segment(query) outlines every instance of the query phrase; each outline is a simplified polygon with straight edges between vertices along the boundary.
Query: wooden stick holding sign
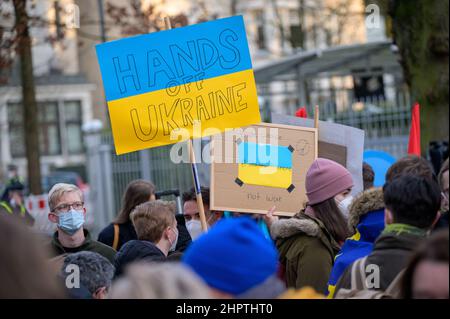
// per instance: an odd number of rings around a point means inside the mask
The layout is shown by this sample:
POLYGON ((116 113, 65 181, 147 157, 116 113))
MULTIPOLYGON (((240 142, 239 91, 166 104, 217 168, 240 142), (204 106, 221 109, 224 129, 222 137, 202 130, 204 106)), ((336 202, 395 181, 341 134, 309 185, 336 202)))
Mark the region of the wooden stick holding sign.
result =
POLYGON ((316 105, 314 111, 314 128, 318 129, 319 127, 319 107, 320 106, 316 105))
MULTIPOLYGON (((198 172, 196 164, 195 152, 191 138, 188 141, 188 147, 190 155, 190 160, 192 172, 197 204, 199 211, 200 220, 203 232, 208 230, 204 207, 203 200, 201 192, 201 187, 198 175, 198 172)), ((165 28, 168 30, 172 29, 170 18, 166 16, 164 19, 165 28)))

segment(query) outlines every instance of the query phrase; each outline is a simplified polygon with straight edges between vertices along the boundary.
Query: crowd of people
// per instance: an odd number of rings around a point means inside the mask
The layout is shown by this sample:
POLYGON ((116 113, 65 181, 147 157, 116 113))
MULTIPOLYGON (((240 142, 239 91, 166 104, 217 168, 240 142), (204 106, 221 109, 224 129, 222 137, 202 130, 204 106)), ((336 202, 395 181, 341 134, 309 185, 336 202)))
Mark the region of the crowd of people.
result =
POLYGON ((148 180, 133 180, 124 192, 120 210, 114 220, 100 232, 96 241, 84 226, 87 214, 82 193, 75 185, 60 183, 53 186, 48 195, 48 220, 56 225, 56 231, 50 239, 33 232, 31 216, 23 205, 23 184, 15 180, 5 190, 0 207, 0 260, 0 298, 146 299, 171 298, 224 298, 255 299, 263 298, 300 299, 306 298, 367 299, 390 298, 449 298, 449 235, 448 231, 449 183, 448 158, 436 174, 427 160, 416 156, 407 156, 394 163, 387 172, 384 187, 373 187, 374 173, 369 165, 363 164, 364 191, 352 197, 354 182, 349 171, 337 162, 321 158, 316 159, 307 172, 305 186, 308 202, 291 218, 275 216, 276 207, 268 208, 267 215, 212 211, 209 206, 210 191, 206 186, 201 188, 208 231, 203 231, 194 188, 183 194, 183 212, 178 212, 174 202, 156 199, 156 186, 148 180))

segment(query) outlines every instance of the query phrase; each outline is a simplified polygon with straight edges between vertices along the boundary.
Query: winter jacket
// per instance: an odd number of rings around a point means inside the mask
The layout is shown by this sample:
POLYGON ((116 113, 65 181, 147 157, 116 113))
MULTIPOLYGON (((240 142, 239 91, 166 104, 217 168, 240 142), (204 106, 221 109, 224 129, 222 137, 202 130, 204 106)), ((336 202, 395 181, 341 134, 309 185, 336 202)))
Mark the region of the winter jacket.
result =
MULTIPOLYGON (((185 222, 184 216, 180 214, 177 214, 176 217, 178 225, 177 227, 179 235, 177 244, 176 251, 183 252, 189 245, 192 241, 191 237, 186 227, 185 222)), ((118 252, 123 245, 129 241, 133 240, 137 240, 137 235, 131 220, 123 224, 119 224, 119 239, 117 249, 118 252)), ((115 224, 111 223, 103 229, 100 233, 98 237, 98 241, 112 247, 114 240, 114 225, 115 224)))
MULTIPOLYGON (((367 256, 366 265, 377 265, 379 270, 379 287, 373 288, 376 290, 385 291, 390 284, 401 271, 406 267, 409 260, 414 251, 426 237, 426 231, 420 229, 412 226, 400 224, 392 224, 387 226, 375 243, 372 253, 367 256)), ((351 265, 349 265, 337 283, 334 295, 337 295, 338 291, 343 288, 347 289, 351 289, 351 265)))
POLYGON ((327 283, 335 255, 340 249, 340 247, 327 230, 321 221, 317 219, 301 213, 292 218, 276 221, 271 225, 270 230, 271 236, 275 240, 280 256, 280 262, 284 270, 285 281, 288 288, 292 287, 298 289, 304 287, 309 286, 322 293, 326 291, 327 283))
POLYGON ((332 298, 334 294, 335 285, 346 268, 351 264, 358 259, 369 255, 372 251, 375 240, 379 237, 385 226, 384 219, 384 208, 383 193, 381 188, 373 188, 363 192, 355 198, 350 208, 349 215, 349 226, 356 231, 354 235, 346 240, 341 250, 336 256, 328 283, 328 298, 332 298))
POLYGON ((131 263, 135 261, 141 260, 150 261, 164 261, 167 259, 163 252, 154 244, 152 242, 143 240, 132 240, 124 244, 116 256, 114 264, 115 266, 115 277, 122 275, 126 266, 131 263))
POLYGON ((97 241, 92 240, 88 230, 84 229, 85 241, 78 247, 72 248, 64 247, 60 242, 58 238, 58 232, 55 232, 50 243, 49 242, 50 250, 52 253, 52 257, 64 254, 71 253, 75 253, 81 251, 90 251, 98 253, 108 259, 112 263, 114 262, 114 258, 116 253, 112 248, 97 241))

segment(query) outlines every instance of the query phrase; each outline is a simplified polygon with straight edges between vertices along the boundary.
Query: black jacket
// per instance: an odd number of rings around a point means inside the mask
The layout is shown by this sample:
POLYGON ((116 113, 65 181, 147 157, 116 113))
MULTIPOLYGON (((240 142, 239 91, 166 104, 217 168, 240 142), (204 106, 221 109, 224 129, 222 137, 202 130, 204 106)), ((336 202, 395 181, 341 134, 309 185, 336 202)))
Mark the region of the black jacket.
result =
MULTIPOLYGON (((183 215, 177 213, 176 217, 178 225, 177 227, 179 234, 176 251, 180 252, 184 252, 189 245, 192 241, 191 237, 185 225, 185 220, 183 215)), ((129 221, 123 224, 119 224, 119 239, 118 244, 117 251, 119 251, 123 245, 129 241, 133 240, 137 240, 137 235, 135 231, 134 227, 131 221, 129 221)), ((101 231, 98 237, 98 241, 112 247, 114 238, 114 227, 112 223, 111 223, 101 231)))
POLYGON ((177 243, 175 251, 183 253, 192 242, 192 239, 186 227, 185 222, 184 216, 182 214, 178 214, 176 215, 177 223, 177 229, 179 234, 177 243))
POLYGON ((132 240, 123 245, 117 254, 115 260, 115 278, 121 275, 128 264, 138 260, 153 261, 165 261, 167 258, 163 253, 156 245, 149 241, 139 240, 132 240))
MULTIPOLYGON (((134 227, 131 221, 129 221, 123 224, 119 224, 119 238, 117 250, 118 252, 124 244, 131 240, 137 240, 137 235, 135 231, 134 227)), ((114 236, 114 227, 112 222, 102 230, 98 236, 98 241, 107 245, 111 247, 113 246, 114 236)))

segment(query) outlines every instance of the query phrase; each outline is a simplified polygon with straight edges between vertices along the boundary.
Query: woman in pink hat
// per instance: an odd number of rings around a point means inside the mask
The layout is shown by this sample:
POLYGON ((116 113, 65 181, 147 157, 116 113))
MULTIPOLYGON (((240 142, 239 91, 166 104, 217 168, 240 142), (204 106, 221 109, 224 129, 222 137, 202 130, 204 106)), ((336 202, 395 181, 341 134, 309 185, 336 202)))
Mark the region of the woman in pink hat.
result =
POLYGON ((306 208, 292 218, 279 220, 272 216, 272 210, 266 215, 266 221, 270 228, 271 237, 275 240, 280 254, 280 261, 284 278, 288 287, 299 288, 309 286, 322 293, 327 290, 327 283, 333 264, 335 256, 339 251, 341 245, 350 234, 345 215, 352 200, 350 193, 353 186, 353 180, 348 170, 341 165, 328 159, 319 158, 313 162, 307 173, 306 180, 306 193, 308 200, 306 208))

